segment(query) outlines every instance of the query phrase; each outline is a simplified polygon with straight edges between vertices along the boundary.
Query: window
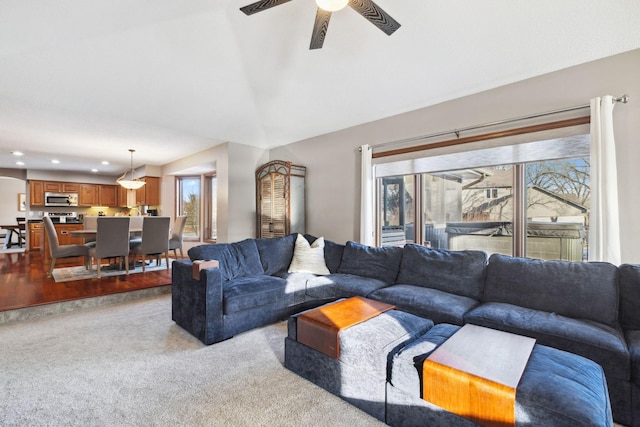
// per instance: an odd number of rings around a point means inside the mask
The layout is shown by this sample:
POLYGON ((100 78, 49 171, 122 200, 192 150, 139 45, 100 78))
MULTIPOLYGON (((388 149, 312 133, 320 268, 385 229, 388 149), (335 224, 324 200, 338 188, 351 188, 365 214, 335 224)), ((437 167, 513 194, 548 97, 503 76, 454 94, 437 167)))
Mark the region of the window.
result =
POLYGON ((183 236, 185 240, 200 240, 200 217, 201 195, 201 180, 199 176, 177 177, 177 209, 178 215, 186 215, 187 217, 183 236))
POLYGON ((205 233, 204 237, 206 241, 211 241, 215 242, 217 239, 217 179, 216 175, 205 176, 205 196, 204 201, 206 205, 205 212, 205 221, 204 225, 205 233))
POLYGON ((531 163, 526 165, 527 207, 526 213, 527 221, 527 231, 526 252, 529 257, 551 259, 587 260, 588 207, 590 203, 590 166, 588 157, 574 158, 531 163))
POLYGON ((492 189, 487 189, 486 192, 486 198, 489 199, 494 199, 498 198, 498 189, 496 188, 492 189))
POLYGON ((385 178, 381 180, 381 201, 380 205, 382 222, 381 227, 381 240, 383 246, 399 245, 413 242, 414 234, 415 200, 414 176, 396 177, 385 178))
POLYGON ((376 165, 379 187, 378 243, 383 246, 399 246, 413 241, 436 248, 455 250, 475 249, 487 252, 546 259, 560 259, 584 262, 587 258, 589 193, 589 135, 583 135, 560 140, 542 141, 423 159, 415 159, 406 164, 414 173, 384 177, 386 173, 402 170, 402 163, 376 165), (464 167, 449 170, 428 171, 447 164, 464 167), (413 227, 413 217, 420 218, 421 227, 413 227))

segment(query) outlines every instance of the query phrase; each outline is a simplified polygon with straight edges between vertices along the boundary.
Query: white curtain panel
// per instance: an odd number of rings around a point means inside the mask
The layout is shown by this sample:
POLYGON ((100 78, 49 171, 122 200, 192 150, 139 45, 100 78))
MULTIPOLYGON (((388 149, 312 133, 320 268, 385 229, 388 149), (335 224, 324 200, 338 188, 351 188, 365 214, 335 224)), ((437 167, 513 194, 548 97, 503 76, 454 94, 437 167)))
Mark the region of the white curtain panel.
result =
POLYGON ((374 246, 374 225, 373 184, 372 157, 372 146, 364 144, 360 147, 361 157, 361 195, 360 218, 360 243, 371 246, 374 246))
POLYGON ((613 109, 615 101, 612 96, 596 97, 591 100, 591 150, 590 155, 591 169, 591 207, 589 219, 589 250, 588 257, 589 261, 604 261, 619 265, 621 261, 618 194, 616 157, 613 126, 613 109))

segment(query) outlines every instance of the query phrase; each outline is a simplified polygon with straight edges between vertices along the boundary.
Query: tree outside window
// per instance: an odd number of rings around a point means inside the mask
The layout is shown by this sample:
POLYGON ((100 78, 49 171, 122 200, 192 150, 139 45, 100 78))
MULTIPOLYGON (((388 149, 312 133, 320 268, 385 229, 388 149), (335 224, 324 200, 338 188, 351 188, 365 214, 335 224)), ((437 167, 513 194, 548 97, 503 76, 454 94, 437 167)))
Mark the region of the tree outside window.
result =
POLYGON ((200 223, 201 201, 201 182, 200 177, 179 177, 177 180, 178 199, 177 197, 178 207, 178 214, 187 216, 184 232, 185 239, 200 239, 200 223))

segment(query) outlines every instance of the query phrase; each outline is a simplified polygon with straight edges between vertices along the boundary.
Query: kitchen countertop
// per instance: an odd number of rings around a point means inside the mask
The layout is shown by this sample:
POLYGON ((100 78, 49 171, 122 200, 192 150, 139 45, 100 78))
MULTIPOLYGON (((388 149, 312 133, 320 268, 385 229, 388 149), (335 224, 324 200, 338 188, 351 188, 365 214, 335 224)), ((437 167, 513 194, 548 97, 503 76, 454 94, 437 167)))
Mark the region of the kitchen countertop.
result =
MULTIPOLYGON (((58 225, 73 224, 73 225, 78 224, 83 224, 83 222, 82 220, 78 220, 72 221, 68 220, 64 223, 60 223, 54 222, 54 225, 58 225)), ((27 222, 32 223, 41 223, 44 221, 41 219, 35 218, 33 219, 28 219, 27 222)))

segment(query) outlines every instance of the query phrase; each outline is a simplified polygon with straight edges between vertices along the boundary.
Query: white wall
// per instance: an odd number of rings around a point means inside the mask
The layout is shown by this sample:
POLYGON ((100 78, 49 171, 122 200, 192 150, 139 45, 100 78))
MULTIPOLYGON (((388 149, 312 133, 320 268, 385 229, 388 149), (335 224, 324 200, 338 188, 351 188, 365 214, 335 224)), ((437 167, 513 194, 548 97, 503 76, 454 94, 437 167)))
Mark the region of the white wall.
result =
MULTIPOLYGON (((75 182, 93 184, 116 184, 116 180, 119 176, 100 175, 94 174, 76 172, 62 171, 54 171, 30 169, 27 172, 26 180, 56 181, 65 182, 75 182)), ((143 175, 135 175, 139 177, 143 175)))
POLYGON ((366 143, 372 145, 516 117, 586 104, 595 96, 629 94, 632 100, 627 104, 619 104, 614 108, 615 131, 618 150, 619 192, 621 202, 622 262, 640 263, 640 246, 635 242, 640 234, 640 222, 636 217, 640 209, 640 199, 636 196, 640 175, 640 49, 563 70, 418 110, 273 149, 269 154, 270 160, 289 160, 307 167, 307 232, 340 242, 357 239, 359 231, 359 146, 366 143))
MULTIPOLYGON (((266 150, 240 144, 229 144, 229 153, 227 174, 229 179, 228 194, 228 213, 226 235, 220 236, 220 222, 218 222, 218 241, 232 242, 251 237, 256 237, 256 199, 255 172, 258 167, 266 161, 267 155, 266 150)), ((217 179, 220 180, 220 174, 217 179)))
MULTIPOLYGON (((26 192, 26 182, 23 180, 5 177, 0 177, 0 200, 3 200, 0 204, 0 225, 16 225, 16 217, 26 217, 26 212, 22 212, 18 210, 18 194, 26 192)), ((6 229, 1 232, 6 232, 6 229)))
MULTIPOLYGON (((217 212, 218 242, 232 242, 255 236, 255 169, 267 160, 267 154, 266 150, 241 144, 225 143, 214 147, 163 166, 162 171, 163 178, 161 200, 161 211, 163 215, 175 216, 175 176, 201 174, 216 171, 217 177, 218 201, 217 212)), ((184 242, 184 248, 190 248, 203 242, 184 242)))

